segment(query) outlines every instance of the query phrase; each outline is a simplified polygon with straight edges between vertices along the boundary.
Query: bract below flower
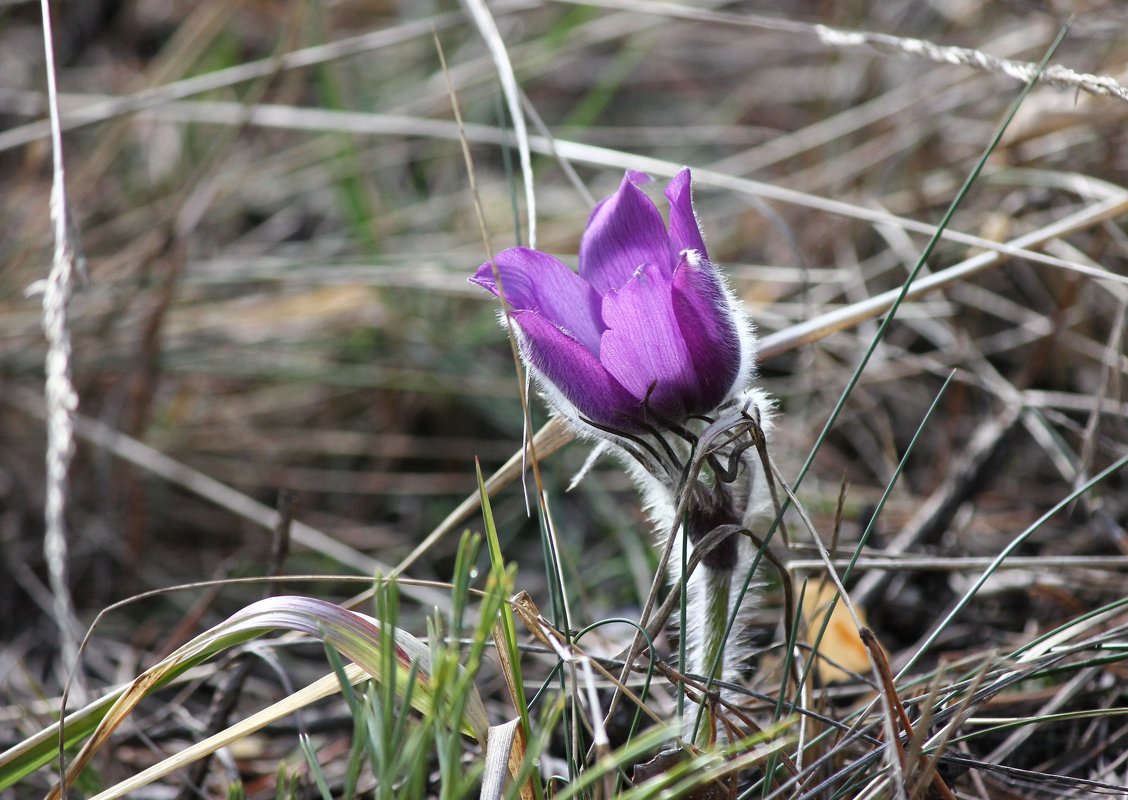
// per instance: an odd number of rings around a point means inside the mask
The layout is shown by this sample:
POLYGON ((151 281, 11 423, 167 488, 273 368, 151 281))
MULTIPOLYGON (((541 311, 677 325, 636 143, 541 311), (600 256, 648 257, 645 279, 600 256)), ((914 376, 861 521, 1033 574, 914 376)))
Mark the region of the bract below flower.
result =
POLYGON ((657 207, 638 186, 646 177, 629 171, 616 193, 601 201, 593 210, 581 242, 578 274, 550 254, 522 247, 509 248, 479 268, 470 280, 505 298, 519 333, 520 349, 555 406, 567 416, 617 430, 636 431, 667 421, 680 423, 690 416, 708 414, 745 387, 752 371, 752 338, 748 323, 709 259, 692 206, 690 171, 683 168, 664 190, 669 203, 668 227, 657 207))

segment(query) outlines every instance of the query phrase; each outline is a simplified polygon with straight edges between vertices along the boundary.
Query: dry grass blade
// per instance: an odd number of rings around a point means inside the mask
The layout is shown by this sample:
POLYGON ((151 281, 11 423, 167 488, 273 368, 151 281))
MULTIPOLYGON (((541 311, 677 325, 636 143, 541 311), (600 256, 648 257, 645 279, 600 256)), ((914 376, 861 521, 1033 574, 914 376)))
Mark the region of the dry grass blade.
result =
MULTIPOLYGON (((112 429, 100 422, 75 414, 75 431, 83 438, 169 482, 180 486, 212 502, 237 516, 250 520, 267 531, 273 531, 280 521, 277 510, 263 504, 199 471, 182 464, 140 441, 112 429)), ((392 567, 347 546, 338 540, 301 521, 293 520, 290 527, 291 535, 295 542, 333 559, 341 565, 367 574, 392 574, 392 567)), ((403 593, 429 605, 447 607, 450 599, 442 593, 423 587, 403 584, 403 593)), ((30 397, 18 394, 7 399, 22 411, 38 418, 42 416, 30 397)))
MULTIPOLYGON (((221 732, 194 743, 183 750, 93 796, 90 800, 113 800, 138 791, 160 779, 176 772, 206 756, 226 747, 271 724, 291 715, 295 712, 320 700, 340 692, 341 686, 338 676, 334 673, 320 678, 310 685, 297 690, 278 702, 230 726, 221 732)), ((354 664, 347 664, 345 668, 346 675, 354 685, 371 677, 366 671, 354 664)))
MULTIPOLYGON (((398 575, 404 572, 441 539, 453 533, 480 509, 480 497, 477 492, 466 498, 400 562, 396 566, 391 575, 398 575)), ((575 438, 560 419, 553 419, 544 425, 533 438, 533 448, 540 458, 548 458, 575 438)), ((518 479, 524 470, 526 461, 525 447, 507 459, 505 464, 492 474, 486 482, 486 491, 491 496, 518 479)))
MULTIPOLYGON (((903 731, 910 742, 916 739, 918 735, 910 720, 898 693, 891 668, 886 653, 872 632, 867 627, 860 630, 861 639, 865 643, 880 679, 886 705, 893 717, 890 721, 890 727, 895 732, 890 742, 897 750, 904 772, 901 780, 905 781, 901 791, 907 791, 914 776, 910 759, 904 752, 898 736, 895 731, 897 726, 903 731)), ((931 757, 918 752, 916 761, 937 795, 948 800, 954 800, 954 795, 941 776, 934 771, 934 763, 931 757)))
MULTIPOLYGON (((68 476, 74 451, 74 414, 78 404, 78 396, 72 378, 72 346, 69 316, 69 306, 76 279, 80 276, 81 251, 69 209, 55 68, 55 58, 49 0, 41 0, 42 30, 45 55, 53 174, 50 201, 50 214, 54 229, 54 254, 49 275, 35 290, 42 293, 42 327, 47 340, 45 397, 47 429, 44 555, 47 566, 55 620, 59 630, 64 669, 72 672, 77 665, 79 625, 72 602, 67 567, 69 553, 66 514, 69 493, 68 476)), ((76 688, 83 695, 84 680, 78 674, 76 688)))
MULTIPOLYGON (((54 800, 63 795, 112 735, 145 697, 195 664, 229 648, 276 629, 297 631, 317 638, 362 667, 367 676, 387 686, 387 693, 397 695, 426 716, 446 711, 438 684, 443 680, 433 671, 432 650, 415 636, 364 615, 312 597, 294 596, 272 596, 238 611, 222 623, 197 636, 136 678, 116 699, 47 798, 54 800)), ((461 714, 451 721, 456 728, 484 743, 489 725, 486 710, 475 687, 470 683, 461 714)), ((351 685, 354 676, 344 671, 344 680, 351 685)), ((457 671, 464 674, 465 668, 458 665, 457 671)))
POLYGON ((982 573, 972 584, 945 617, 936 623, 931 632, 902 667, 898 677, 904 676, 938 638, 957 615, 961 612, 994 572, 1013 552, 1055 514, 1059 513, 1078 497, 1117 473, 1128 464, 1128 455, 1125 455, 1061 500, 1031 525, 1014 538, 999 553, 982 573))
MULTIPOLYGON (((491 726, 487 743, 487 760, 481 795, 482 799, 500 797, 508 780, 517 776, 526 757, 528 742, 521 718, 518 716, 499 726, 491 726)), ((515 709, 523 700, 523 693, 516 687, 520 676, 509 655, 503 623, 499 619, 493 630, 494 648, 502 675, 508 689, 510 700, 515 709)), ((536 796, 531 777, 520 788, 520 800, 533 800, 536 796)))
MULTIPOLYGON (((996 469, 1001 445, 1021 419, 1021 408, 1009 407, 980 427, 967 445, 957 464, 953 465, 942 483, 921 506, 900 532, 882 549, 887 557, 895 557, 919 548, 932 546, 943 532, 949 527, 956 513, 972 492, 984 488, 987 473, 996 469)), ((863 605, 871 595, 880 590, 880 581, 889 579, 872 572, 860 581, 854 591, 855 601, 863 605)))
MULTIPOLYGON (((1086 669, 1079 670, 1073 678, 1059 688, 1048 701, 1031 716, 1034 718, 1051 716, 1065 705, 1074 701, 1078 692, 1082 691, 1100 671, 1097 667, 1086 669)), ((990 762, 1003 762, 1017 749, 1032 736, 1037 734, 1038 728, 1034 725, 1027 725, 1013 732, 984 758, 990 762)))
MULTIPOLYGON (((703 22, 761 28, 773 31, 812 35, 827 46, 835 48, 869 47, 879 52, 923 58, 941 64, 965 66, 995 74, 1001 74, 1023 83, 1035 80, 1060 88, 1081 91, 1097 96, 1114 98, 1128 103, 1128 88, 1112 77, 1081 73, 1060 65, 1053 65, 1041 70, 1036 63, 1014 61, 993 56, 975 49, 941 45, 925 40, 873 32, 843 30, 820 24, 810 24, 781 17, 775 18, 739 13, 705 10, 671 2, 655 2, 651 0, 598 0, 598 4, 606 7, 627 9, 703 22)), ((592 2, 592 0, 562 0, 566 2, 592 2)))
MULTIPOLYGON (((1038 798, 1121 793, 1128 782, 1123 684, 1128 560, 1128 353, 1128 134, 1126 9, 1116 0, 1077 3, 1067 37, 984 162, 1003 108, 1061 22, 1049 6, 971 3, 810 4, 761 12, 732 2, 466 0, 460 3, 57 3, 0 3, 0 215, 0 609, 0 792, 20 800, 50 791, 59 727, 47 728, 64 689, 58 588, 69 586, 80 624, 96 617, 79 664, 89 687, 114 686, 287 580, 336 606, 387 602, 371 572, 404 577, 397 626, 431 642, 451 668, 481 661, 502 593, 483 590, 485 555, 448 534, 484 524, 508 588, 502 661, 487 657, 479 688, 486 707, 526 749, 492 745, 486 774, 478 742, 375 686, 311 706, 186 771, 175 767, 249 729, 204 730, 221 667, 197 668, 145 700, 143 732, 121 727, 89 774, 105 793, 223 796, 234 777, 245 796, 492 797, 703 796, 702 776, 722 776, 737 797, 932 797, 942 781, 956 797, 1038 798), (689 164, 704 245, 759 329, 762 388, 779 400, 770 454, 799 502, 761 560, 761 599, 747 621, 747 660, 718 692, 670 667, 678 602, 641 533, 646 513, 617 462, 571 448, 564 424, 547 419, 497 324, 497 306, 465 279, 494 253, 529 242, 576 268, 591 208, 632 169, 668 177, 689 164), (717 750, 635 787, 623 779, 679 735, 667 724, 685 699, 709 706, 717 750), (279 492, 294 493, 293 549, 275 580, 262 576, 279 492), (876 681, 858 627, 874 632, 893 666, 876 681), (840 649, 804 638, 843 589, 831 621, 840 649), (90 282, 59 260, 80 225, 90 282), (43 545, 65 520, 67 553, 43 545), (534 474, 539 515, 517 484, 534 474), (772 740, 735 745, 744 731, 767 732, 772 740), (803 583, 808 607, 797 609, 791 586, 803 583), (794 736, 770 721, 798 715, 794 736)), ((297 633, 253 661, 230 720, 248 719, 321 675, 297 633)), ((67 753, 79 748, 117 695, 102 687, 102 699, 66 716, 67 753)), ((663 208, 659 181, 642 188, 663 208)))
MULTIPOLYGON (((396 115, 333 111, 261 104, 247 110, 237 104, 204 101, 186 104, 177 104, 147 112, 154 118, 173 121, 242 124, 290 130, 331 131, 379 135, 407 135, 458 141, 463 135, 473 143, 508 144, 510 139, 500 128, 471 124, 460 126, 448 121, 396 115)), ((1117 192, 1086 209, 1066 218, 1060 223, 1004 243, 949 228, 942 232, 943 239, 989 251, 965 263, 961 271, 948 274, 947 282, 953 282, 993 265, 1000 255, 1022 258, 1076 272, 1113 283, 1128 284, 1128 277, 1107 270, 1087 266, 1030 249, 1056 237, 1122 215, 1128 206, 1128 194, 1117 192)), ((777 185, 698 167, 694 171, 694 183, 875 224, 887 225, 928 236, 934 234, 937 227, 921 221, 777 185)), ((564 139, 529 136, 529 147, 538 153, 564 158, 578 163, 635 170, 670 178, 683 166, 671 161, 564 139)))
MULTIPOLYGON (((463 21, 462 13, 448 13, 335 42, 302 49, 279 57, 249 62, 227 69, 144 90, 129 97, 113 97, 100 99, 84 107, 70 110, 59 129, 64 131, 134 113, 177 100, 229 87, 268 76, 279 71, 302 69, 341 59, 428 35, 435 31, 446 29, 463 21)), ((32 123, 0 132, 0 152, 26 145, 39 139, 52 135, 51 122, 32 123)), ((499 11, 511 12, 530 6, 530 0, 504 0, 494 5, 499 11)))
POLYGON ((526 122, 521 103, 521 94, 506 47, 492 15, 484 0, 463 0, 488 47, 498 72, 513 128, 520 159, 520 165, 526 203, 529 247, 537 247, 536 206, 533 174, 526 122))
POLYGON ((499 725, 491 726, 487 742, 485 767, 480 795, 481 800, 498 800, 503 797, 507 781, 516 774, 525 756, 526 747, 519 717, 499 725))

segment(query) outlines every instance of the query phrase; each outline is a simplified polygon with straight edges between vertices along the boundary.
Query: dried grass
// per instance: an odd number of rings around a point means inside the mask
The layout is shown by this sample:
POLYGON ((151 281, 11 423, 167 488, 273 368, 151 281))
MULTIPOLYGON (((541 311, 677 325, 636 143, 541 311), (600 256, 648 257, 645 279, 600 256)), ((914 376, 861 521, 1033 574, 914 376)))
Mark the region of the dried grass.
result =
MULTIPOLYGON (((463 110, 492 247, 530 238, 520 157, 498 145, 527 138, 541 249, 574 253, 591 198, 605 194, 628 166, 662 175, 690 163, 711 255, 727 269, 761 331, 764 383, 783 409, 773 455, 785 479, 795 476, 943 211, 1059 26, 1064 4, 803 4, 759 14, 757 4, 692 8, 664 3, 488 3, 500 38, 488 49, 476 24, 451 4, 169 4, 144 0, 117 9, 56 7, 57 65, 67 187, 91 277, 65 304, 73 277, 51 274, 69 313, 43 335, 41 306, 24 291, 47 278, 54 248, 74 245, 59 223, 61 163, 54 163, 38 19, 29 4, 0 15, 0 162, 4 232, 0 237, 0 564, 1 751, 38 729, 45 710, 32 700, 61 692, 60 603, 72 599, 80 620, 135 592, 216 577, 262 573, 280 488, 299 494, 288 572, 360 574, 393 569, 410 553, 411 577, 449 579, 455 537, 424 539, 475 486, 473 456, 492 472, 521 446, 522 418, 511 358, 488 301, 465 284, 483 252, 432 30, 440 35, 463 110), (44 472, 44 453, 65 454, 58 392, 43 400, 45 362, 57 366, 69 335, 79 444, 66 484, 44 472), (60 485, 65 494, 69 552, 64 563, 43 559, 44 533, 61 530, 60 485), (527 137, 507 118, 519 101, 534 112, 527 137), (503 99, 495 64, 510 63, 517 82, 503 99)), ((1128 452, 1124 339, 1128 289, 1128 104, 1121 95, 1128 68, 1124 10, 1112 0, 1087 4, 969 193, 823 444, 797 496, 824 542, 840 528, 831 563, 843 568, 895 476, 849 589, 887 653, 914 727, 900 760, 878 742, 900 726, 888 691, 881 706, 865 680, 788 695, 809 713, 791 773, 761 793, 770 797, 925 796, 940 778, 956 797, 1107 796, 1128 783, 1124 680, 1128 541, 1124 478, 1118 470, 1050 516, 1042 516, 1128 452), (906 449, 946 379, 955 375, 906 459, 906 449)), ((542 457, 576 624, 638 613, 654 566, 638 543, 642 524, 632 490, 610 464, 568 496, 562 490, 585 456, 576 445, 542 457)), ((256 593, 254 587, 166 594, 109 616, 82 663, 88 684, 113 685, 256 593)), ((153 762, 151 749, 195 738, 207 693, 183 693, 160 705, 104 767, 107 782, 153 762)), ((522 590, 547 597, 538 532, 516 485, 496 497, 493 511, 522 590)), ((781 590, 772 585, 762 612, 764 652, 750 678, 750 714, 767 715, 780 692, 781 590)), ((238 760, 245 777, 271 776, 294 736, 280 730, 248 741, 238 760)), ((781 557, 798 582, 826 571, 799 534, 781 557)), ((248 706, 277 696, 278 676, 262 670, 244 689, 248 706)), ((443 593, 407 588, 418 624, 443 593)), ((352 730, 326 709, 327 749, 352 730)), ((351 589, 326 582, 309 590, 343 598, 351 589)), ((40 773, 19 796, 38 795, 51 781, 40 773)), ((312 675, 300 657, 286 662, 290 674, 312 675)), ((625 647, 625 634, 605 642, 606 656, 625 647)))

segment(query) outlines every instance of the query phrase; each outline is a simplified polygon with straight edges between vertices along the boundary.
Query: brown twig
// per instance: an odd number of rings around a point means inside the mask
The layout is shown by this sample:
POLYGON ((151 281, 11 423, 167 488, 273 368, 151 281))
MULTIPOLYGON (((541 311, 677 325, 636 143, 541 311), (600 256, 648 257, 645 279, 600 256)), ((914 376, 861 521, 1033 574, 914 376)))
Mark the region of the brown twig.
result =
MULTIPOLYGON (((914 737, 913 727, 895 686, 894 677, 884 650, 871 630, 867 627, 860 627, 859 634, 870 653, 872 661, 881 680, 882 689, 890 708, 896 715, 896 720, 909 739, 914 737)), ((957 800, 938 772, 932 774, 932 785, 945 800, 957 800)), ((895 748, 902 763, 902 767, 906 767, 906 757, 899 738, 894 737, 888 745, 895 748)), ((919 756, 922 770, 928 768, 933 760, 923 753, 919 756)))

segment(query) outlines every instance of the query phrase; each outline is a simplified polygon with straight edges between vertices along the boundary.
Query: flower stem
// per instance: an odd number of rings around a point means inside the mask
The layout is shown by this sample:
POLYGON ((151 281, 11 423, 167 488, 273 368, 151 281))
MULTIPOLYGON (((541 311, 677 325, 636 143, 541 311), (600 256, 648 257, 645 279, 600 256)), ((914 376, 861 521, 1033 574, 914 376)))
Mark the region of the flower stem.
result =
MULTIPOLYGON (((702 615, 697 622, 702 626, 697 636, 690 637, 700 651, 690 655, 690 662, 696 671, 710 681, 724 678, 726 667, 726 634, 730 609, 731 582, 733 571, 727 568, 702 567, 704 574, 698 588, 705 593, 700 599, 702 615)), ((698 746, 706 747, 713 739, 712 724, 701 725, 702 714, 706 712, 704 704, 695 718, 693 739, 698 746)))
POLYGON ((725 664, 725 636, 729 612, 729 600, 732 570, 706 568, 706 581, 708 594, 703 636, 703 656, 701 663, 703 674, 711 680, 720 679, 723 675, 725 664))

